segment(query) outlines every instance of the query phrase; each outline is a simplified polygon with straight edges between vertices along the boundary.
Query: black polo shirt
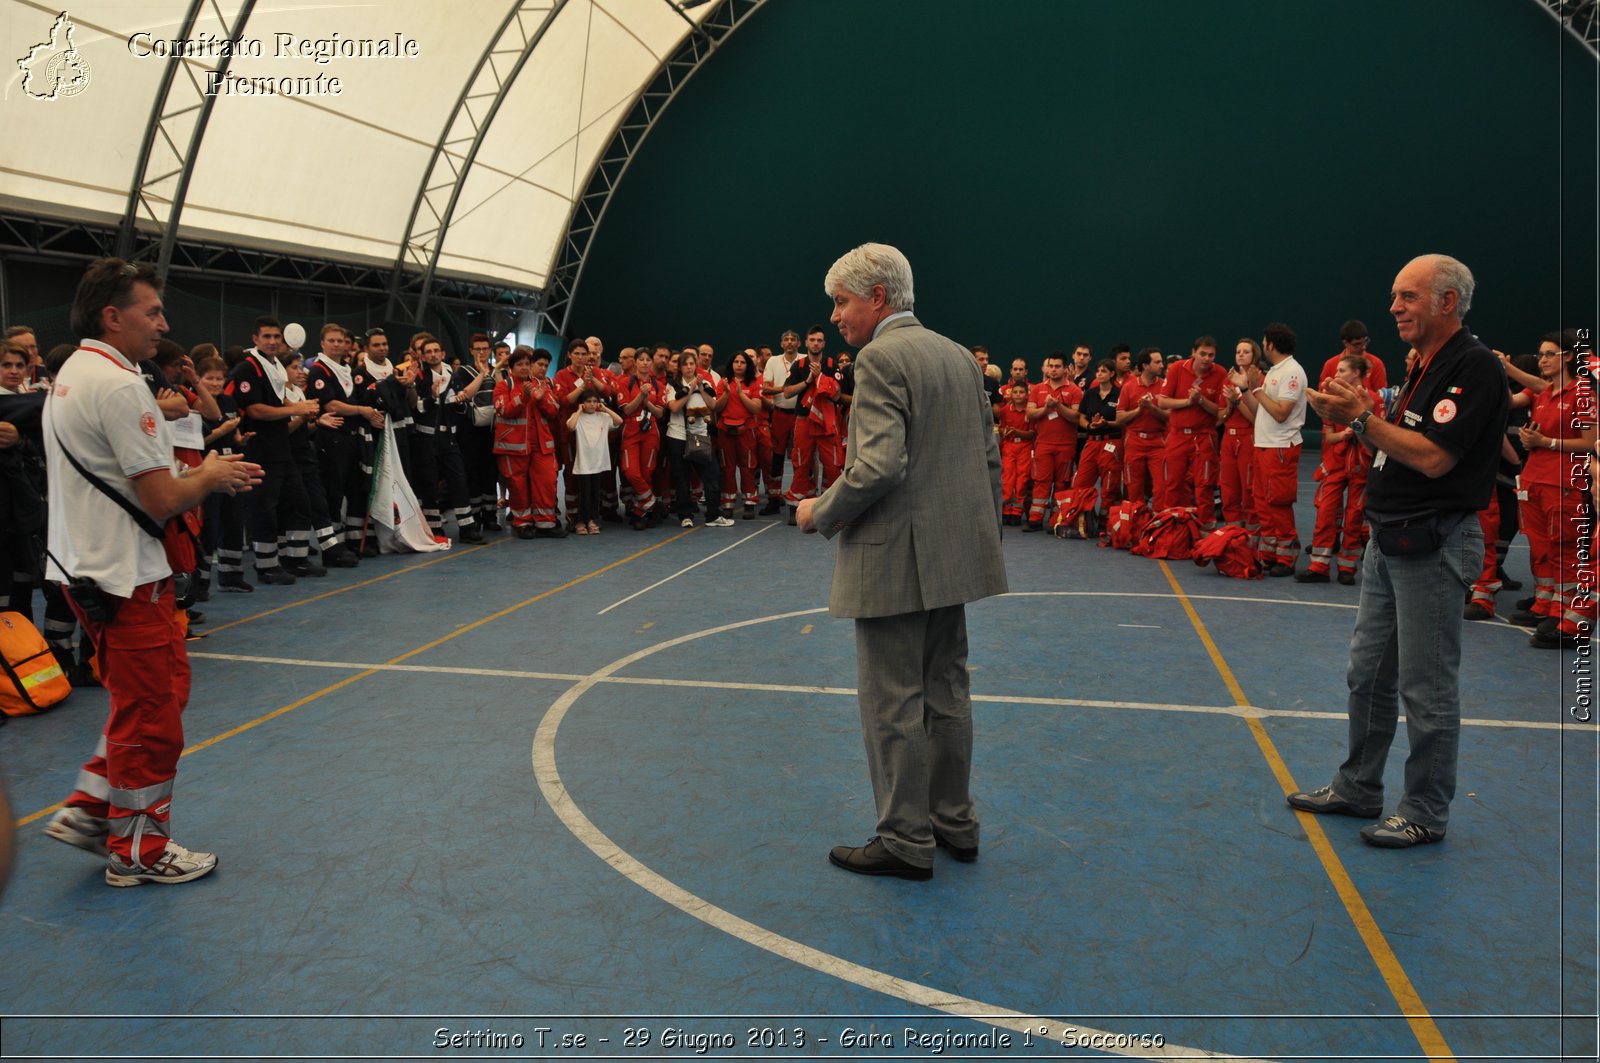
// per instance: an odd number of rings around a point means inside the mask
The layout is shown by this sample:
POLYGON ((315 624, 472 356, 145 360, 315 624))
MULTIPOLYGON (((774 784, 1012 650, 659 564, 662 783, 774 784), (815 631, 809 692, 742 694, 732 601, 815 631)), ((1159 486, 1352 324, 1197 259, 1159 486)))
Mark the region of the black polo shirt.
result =
POLYGON ((1079 405, 1079 411, 1083 421, 1080 431, 1091 438, 1121 437, 1122 429, 1114 425, 1121 388, 1113 383, 1105 399, 1100 396, 1098 388, 1091 379, 1089 387, 1085 389, 1079 405), (1104 423, 1100 428, 1088 427, 1097 413, 1102 416, 1104 423))
POLYGON ((234 399, 243 414, 241 430, 254 434, 244 443, 244 455, 252 462, 289 460, 288 419, 255 420, 249 416, 246 408, 252 405, 280 407, 286 403, 275 391, 255 355, 251 354, 240 361, 229 375, 227 391, 234 399))
POLYGON ((1459 458, 1452 470, 1434 479, 1381 452, 1376 455, 1367 482, 1366 508, 1376 514, 1397 515, 1432 509, 1447 511, 1476 511, 1486 507, 1493 491, 1509 404, 1508 382, 1498 358, 1463 326, 1427 363, 1419 362, 1408 377, 1393 410, 1388 411, 1387 420, 1394 425, 1421 433, 1459 458))

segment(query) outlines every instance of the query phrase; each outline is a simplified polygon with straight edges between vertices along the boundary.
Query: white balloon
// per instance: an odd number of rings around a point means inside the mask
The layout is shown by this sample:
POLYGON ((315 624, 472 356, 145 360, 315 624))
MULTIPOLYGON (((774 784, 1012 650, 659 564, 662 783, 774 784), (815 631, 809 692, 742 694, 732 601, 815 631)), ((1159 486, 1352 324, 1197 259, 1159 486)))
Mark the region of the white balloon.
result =
POLYGON ((306 338, 306 332, 303 326, 295 321, 284 327, 283 332, 284 342, 292 349, 298 350, 304 345, 306 338))

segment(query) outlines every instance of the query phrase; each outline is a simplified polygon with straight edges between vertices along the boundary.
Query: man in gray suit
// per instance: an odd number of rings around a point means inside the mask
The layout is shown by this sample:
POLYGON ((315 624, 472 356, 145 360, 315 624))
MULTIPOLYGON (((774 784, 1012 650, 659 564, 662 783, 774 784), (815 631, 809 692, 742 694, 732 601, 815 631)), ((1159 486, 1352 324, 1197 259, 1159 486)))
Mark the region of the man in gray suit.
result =
POLYGON ((925 329, 914 316, 911 266, 897 248, 867 243, 841 257, 828 272, 824 286, 835 307, 831 319, 849 345, 859 347, 845 470, 821 497, 800 502, 796 516, 802 530, 839 538, 830 602, 832 615, 856 619, 860 715, 878 817, 877 833, 864 847, 835 846, 829 860, 852 873, 929 879, 936 844, 964 863, 977 859, 979 823, 969 791, 972 729, 964 603, 1008 590, 1000 544, 1001 507, 1000 462, 992 418, 975 361, 964 347, 925 329))

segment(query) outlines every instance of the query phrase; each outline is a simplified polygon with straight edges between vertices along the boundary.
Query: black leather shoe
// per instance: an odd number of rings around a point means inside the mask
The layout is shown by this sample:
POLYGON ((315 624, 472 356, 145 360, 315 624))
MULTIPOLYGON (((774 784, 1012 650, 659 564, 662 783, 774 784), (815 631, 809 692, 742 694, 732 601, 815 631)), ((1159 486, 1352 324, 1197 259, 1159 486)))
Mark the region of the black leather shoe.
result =
POLYGON ((460 541, 471 544, 480 544, 484 542, 484 537, 482 531, 474 524, 460 530, 459 535, 460 541))
POLYGON ((565 529, 558 525, 535 529, 534 538, 540 538, 563 539, 567 537, 568 533, 565 529))
POLYGON ((321 565, 307 560, 299 560, 292 562, 284 562, 281 567, 296 577, 303 577, 318 578, 327 576, 327 569, 321 565))
POLYGON ((1341 570, 1337 576, 1338 583, 1342 585, 1351 586, 1355 584, 1356 580, 1355 573, 1341 570))
POLYGON ((536 532, 536 527, 530 524, 520 525, 515 527, 514 532, 518 539, 529 540, 535 538, 536 532))
POLYGON ((782 507, 781 500, 770 498, 767 502, 759 511, 760 515, 765 516, 769 516, 777 514, 782 507))
POLYGON ((1043 528, 1042 522, 1036 522, 1030 521, 1023 526, 1023 532, 1040 532, 1043 528))
POLYGON ((935 845, 948 851, 957 862, 966 863, 976 862, 979 855, 979 847, 975 845, 971 847, 964 847, 956 845, 935 829, 934 834, 935 845))
POLYGON ((230 577, 219 577, 218 587, 220 591, 225 591, 235 593, 252 593, 254 589, 253 585, 243 580, 242 576, 230 577))
POLYGON ((1294 575, 1295 571, 1293 565, 1280 562, 1273 565, 1266 570, 1266 575, 1270 577, 1279 578, 1294 575))
POLYGON ((1521 609, 1507 617, 1508 622, 1514 625, 1526 627, 1536 627, 1546 618, 1541 614, 1537 614, 1528 609, 1521 609))
POLYGON ((1561 632, 1558 627, 1547 628, 1541 627, 1534 631, 1530 639, 1530 646, 1537 648, 1556 649, 1577 649, 1583 640, 1578 635, 1561 632))
POLYGON ((1514 603, 1516 611, 1530 611, 1537 602, 1537 596, 1529 596, 1518 600, 1514 603))
POLYGON ((1509 576, 1502 567, 1497 569, 1497 576, 1501 582, 1501 589, 1507 591, 1516 591, 1523 588, 1523 582, 1509 576))
POLYGON ((932 878, 932 868, 918 867, 900 859, 887 850, 879 837, 875 836, 863 847, 836 846, 830 852, 829 859, 834 865, 857 874, 877 876, 891 876, 914 880, 927 880, 932 878))
POLYGON ((1483 621, 1493 619, 1494 614, 1479 602, 1475 601, 1465 607, 1463 613, 1463 619, 1469 621, 1483 621))
POLYGON ((793 506, 788 506, 787 525, 792 527, 797 525, 797 507, 793 506))
POLYGON ((1294 580, 1299 583, 1326 583, 1330 582, 1330 575, 1326 570, 1320 571, 1308 570, 1294 574, 1294 580))
POLYGON ((358 567, 359 559, 354 551, 342 544, 323 551, 322 556, 322 563, 325 567, 334 568, 347 568, 358 567))
POLYGON ((265 569, 257 569, 257 581, 264 585, 279 585, 284 586, 293 585, 296 581, 296 577, 279 566, 265 569))

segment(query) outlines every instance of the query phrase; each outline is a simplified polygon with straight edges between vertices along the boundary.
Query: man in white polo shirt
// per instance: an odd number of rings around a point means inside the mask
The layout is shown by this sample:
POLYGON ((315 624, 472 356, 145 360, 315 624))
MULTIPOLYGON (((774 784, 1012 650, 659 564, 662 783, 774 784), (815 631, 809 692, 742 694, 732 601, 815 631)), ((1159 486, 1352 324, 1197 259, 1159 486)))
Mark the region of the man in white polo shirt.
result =
POLYGON ((153 355, 167 328, 161 297, 162 282, 152 267, 110 258, 91 263, 80 282, 71 311, 71 326, 84 340, 63 367, 44 415, 44 439, 52 493, 48 529, 48 579, 65 584, 74 611, 96 648, 101 677, 110 697, 110 715, 96 751, 79 774, 74 791, 44 829, 47 835, 107 857, 106 882, 113 886, 187 882, 215 868, 216 855, 189 851, 168 837, 171 795, 183 738, 181 715, 189 695, 190 669, 175 606, 172 572, 162 541, 148 530, 201 503, 213 491, 236 493, 260 483, 261 467, 213 451, 199 467, 179 469, 165 422, 136 366, 153 355))
POLYGON ((1237 389, 1246 414, 1254 417, 1255 474, 1254 493, 1261 535, 1257 556, 1268 576, 1292 576, 1300 546, 1292 513, 1298 490, 1298 470, 1307 397, 1307 379, 1304 370, 1292 356, 1296 346, 1296 334, 1284 324, 1274 322, 1264 329, 1263 348, 1271 368, 1263 377, 1257 367, 1230 372, 1230 390, 1237 389))

